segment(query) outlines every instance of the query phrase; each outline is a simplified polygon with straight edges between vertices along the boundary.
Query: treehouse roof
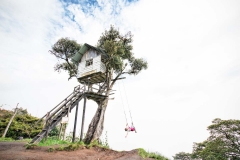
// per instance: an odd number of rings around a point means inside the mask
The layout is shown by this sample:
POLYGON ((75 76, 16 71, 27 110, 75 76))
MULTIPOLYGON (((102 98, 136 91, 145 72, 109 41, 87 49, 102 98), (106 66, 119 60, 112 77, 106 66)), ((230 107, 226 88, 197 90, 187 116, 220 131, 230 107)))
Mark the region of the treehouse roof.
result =
POLYGON ((85 43, 76 54, 72 57, 72 61, 76 63, 79 63, 81 59, 86 52, 91 49, 96 51, 102 55, 105 57, 103 58, 107 58, 108 56, 104 51, 103 49, 99 48, 97 48, 86 43, 85 43))

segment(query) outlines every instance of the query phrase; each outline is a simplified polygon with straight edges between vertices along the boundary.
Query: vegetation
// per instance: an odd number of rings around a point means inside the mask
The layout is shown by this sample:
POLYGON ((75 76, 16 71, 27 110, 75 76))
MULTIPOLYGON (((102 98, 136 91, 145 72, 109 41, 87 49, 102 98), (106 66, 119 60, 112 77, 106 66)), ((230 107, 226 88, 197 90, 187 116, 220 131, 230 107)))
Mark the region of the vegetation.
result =
MULTIPOLYGON (((43 124, 44 123, 39 123, 38 125, 34 125, 37 120, 38 122, 38 118, 36 117, 31 116, 27 111, 27 110, 22 108, 18 108, 18 110, 17 114, 14 118, 10 126, 6 135, 6 137, 10 137, 14 139, 17 139, 17 137, 30 138, 34 137, 35 136, 41 131, 43 124)), ((13 111, 9 111, 4 109, 1 109, 0 118, 0 134, 2 135, 9 121, 13 114, 13 111)))
MULTIPOLYGON (((105 61, 106 71, 106 80, 104 83, 105 87, 103 91, 99 89, 98 93, 103 94, 109 96, 111 90, 115 83, 122 75, 127 74, 132 75, 136 75, 142 71, 143 69, 147 69, 148 65, 144 59, 134 57, 132 44, 133 40, 133 35, 129 32, 123 35, 115 28, 111 25, 110 29, 105 31, 100 37, 96 46, 97 47, 102 49, 108 55, 108 59, 105 61)), ((70 40, 67 38, 61 38, 53 45, 51 51, 49 52, 58 58, 58 62, 55 67, 55 70, 59 72, 62 70, 69 72, 69 79, 77 76, 78 68, 78 63, 73 63, 69 60, 73 55, 79 51, 81 45, 76 43, 76 41, 70 40)), ((96 112, 90 124, 86 135, 83 141, 88 144, 94 141, 94 140, 98 140, 102 133, 104 126, 104 117, 105 113, 108 103, 108 99, 106 99, 102 102, 98 102, 98 107, 96 112)))
POLYGON ((26 149, 33 149, 37 147, 38 145, 37 144, 27 143, 25 146, 26 149))
POLYGON ((44 146, 59 145, 69 144, 72 142, 68 141, 60 140, 56 137, 48 137, 48 139, 46 140, 44 139, 41 141, 40 142, 38 145, 40 146, 44 146))
POLYGON ((107 132, 106 130, 105 137, 106 138, 103 138, 99 139, 99 145, 105 148, 109 149, 110 147, 108 143, 108 139, 107 132))
POLYGON ((138 150, 139 157, 140 156, 143 158, 153 158, 157 160, 170 160, 159 153, 155 152, 146 152, 144 149, 140 148, 138 150))
POLYGON ((240 158, 240 120, 222 120, 218 118, 217 118, 212 121, 212 123, 208 128, 210 135, 208 139, 202 142, 198 143, 194 143, 193 147, 193 151, 190 155, 190 153, 181 152, 176 154, 176 155, 172 157, 177 160, 189 160, 194 159, 215 160, 229 160, 227 159, 235 160, 239 160, 240 158))
POLYGON ((0 142, 4 142, 7 141, 5 142, 14 141, 14 139, 10 138, 4 138, 6 137, 2 138, 1 136, 0 141, 0 142))
POLYGON ((69 74, 69 79, 73 78, 71 77, 76 77, 77 73, 77 64, 71 62, 70 58, 73 58, 71 57, 80 50, 81 46, 80 44, 79 44, 75 41, 68 38, 61 38, 52 46, 52 50, 48 51, 56 57, 59 59, 57 60, 63 60, 63 62, 57 61, 59 62, 55 65, 54 70, 58 72, 61 72, 61 70, 67 71, 69 74))

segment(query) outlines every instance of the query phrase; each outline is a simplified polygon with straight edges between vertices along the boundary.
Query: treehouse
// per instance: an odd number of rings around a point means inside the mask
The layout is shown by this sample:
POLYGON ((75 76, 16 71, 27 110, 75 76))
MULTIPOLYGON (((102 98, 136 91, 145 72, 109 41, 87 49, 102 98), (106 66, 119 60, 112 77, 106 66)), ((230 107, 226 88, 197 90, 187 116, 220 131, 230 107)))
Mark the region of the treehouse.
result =
POLYGON ((90 45, 85 43, 77 53, 73 56, 72 60, 73 62, 78 64, 78 70, 77 77, 79 82, 81 83, 85 83, 92 84, 104 82, 106 78, 105 71, 106 73, 106 68, 105 63, 108 56, 102 49, 94 47, 90 45))

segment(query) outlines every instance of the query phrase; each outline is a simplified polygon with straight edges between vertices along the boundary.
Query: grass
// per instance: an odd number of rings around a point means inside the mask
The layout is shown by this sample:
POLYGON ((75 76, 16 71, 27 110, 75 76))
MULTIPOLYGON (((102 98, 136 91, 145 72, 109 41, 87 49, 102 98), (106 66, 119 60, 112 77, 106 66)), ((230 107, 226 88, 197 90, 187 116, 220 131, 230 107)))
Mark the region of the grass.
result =
POLYGON ((4 142, 15 141, 14 139, 10 138, 2 138, 1 136, 0 141, 0 142, 4 142))
POLYGON ((27 143, 25 146, 26 149, 33 149, 37 147, 37 144, 33 144, 27 143))
POLYGON ((41 141, 40 142, 38 145, 39 146, 46 146, 59 145, 70 144, 71 142, 60 140, 55 137, 50 137, 45 141, 44 139, 41 141))
POLYGON ((157 160, 170 160, 159 153, 155 152, 148 152, 143 149, 144 148, 139 148, 138 151, 139 156, 141 156, 143 158, 153 158, 157 160))
POLYGON ((29 139, 27 138, 28 139, 16 140, 12 138, 5 138, 7 137, 3 138, 1 136, 0 141, 1 142, 11 142, 15 141, 22 142, 29 142, 33 139, 29 139))

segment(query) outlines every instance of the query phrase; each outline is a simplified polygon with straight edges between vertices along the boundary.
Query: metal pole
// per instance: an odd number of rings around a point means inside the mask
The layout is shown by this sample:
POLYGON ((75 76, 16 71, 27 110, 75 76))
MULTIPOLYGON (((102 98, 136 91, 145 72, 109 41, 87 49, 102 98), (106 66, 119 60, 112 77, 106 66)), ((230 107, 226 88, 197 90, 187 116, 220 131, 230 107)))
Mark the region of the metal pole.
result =
POLYGON ((78 111, 78 104, 80 103, 77 103, 76 107, 75 118, 74 126, 73 135, 72 142, 73 144, 75 140, 76 130, 77 121, 78 111))
POLYGON ((82 141, 83 137, 84 121, 85 119, 85 115, 86 101, 86 96, 84 96, 84 103, 82 117, 82 123, 81 130, 80 141, 82 141))

